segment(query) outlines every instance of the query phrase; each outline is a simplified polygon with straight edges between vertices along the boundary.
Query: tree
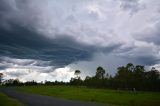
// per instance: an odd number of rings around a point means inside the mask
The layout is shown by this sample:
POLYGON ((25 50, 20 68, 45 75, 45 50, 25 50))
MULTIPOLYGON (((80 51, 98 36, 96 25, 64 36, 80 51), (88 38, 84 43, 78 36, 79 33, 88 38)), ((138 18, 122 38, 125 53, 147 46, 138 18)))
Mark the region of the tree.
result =
POLYGON ((126 66, 127 70, 133 72, 135 68, 133 64, 132 63, 128 63, 126 66))
POLYGON ((105 71, 103 68, 104 67, 99 66, 97 69, 95 77, 98 79, 104 79, 105 71))
POLYGON ((80 76, 81 71, 79 70, 75 70, 74 74, 76 77, 75 78, 71 78, 70 83, 72 85, 77 85, 78 86, 83 84, 83 82, 80 77, 79 74, 80 76))
POLYGON ((149 71, 145 73, 145 78, 146 78, 145 82, 147 82, 147 86, 148 85, 150 86, 146 87, 153 91, 157 91, 160 90, 160 78, 159 80, 160 76, 159 72, 155 67, 151 67, 153 68, 149 71))
POLYGON ((75 74, 76 76, 76 78, 79 79, 80 77, 79 76, 81 72, 80 70, 75 70, 74 76, 75 74))
POLYGON ((3 73, 0 73, 0 85, 2 82, 3 73))
POLYGON ((135 74, 133 75, 137 78, 143 78, 144 74, 145 71, 144 66, 140 65, 136 65, 133 73, 135 74))
POLYGON ((154 67, 153 66, 150 72, 150 79, 155 80, 159 79, 159 74, 158 70, 154 67))

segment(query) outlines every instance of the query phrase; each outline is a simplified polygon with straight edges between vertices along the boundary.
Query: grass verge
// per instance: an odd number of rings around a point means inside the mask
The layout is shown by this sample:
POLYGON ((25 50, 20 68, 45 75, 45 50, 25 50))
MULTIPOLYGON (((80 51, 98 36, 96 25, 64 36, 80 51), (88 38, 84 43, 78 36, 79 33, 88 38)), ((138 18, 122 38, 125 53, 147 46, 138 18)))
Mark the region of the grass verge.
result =
POLYGON ((4 94, 2 93, 0 93, 0 106, 25 106, 17 101, 17 100, 10 98, 4 94))
POLYGON ((127 91, 119 92, 115 91, 117 90, 98 89, 94 89, 82 87, 64 86, 26 86, 22 87, 18 87, 17 90, 24 92, 32 93, 37 94, 51 96, 68 99, 73 100, 77 100, 95 102, 114 105, 133 106, 156 106, 160 104, 160 92, 137 92, 136 94, 132 92, 127 91))

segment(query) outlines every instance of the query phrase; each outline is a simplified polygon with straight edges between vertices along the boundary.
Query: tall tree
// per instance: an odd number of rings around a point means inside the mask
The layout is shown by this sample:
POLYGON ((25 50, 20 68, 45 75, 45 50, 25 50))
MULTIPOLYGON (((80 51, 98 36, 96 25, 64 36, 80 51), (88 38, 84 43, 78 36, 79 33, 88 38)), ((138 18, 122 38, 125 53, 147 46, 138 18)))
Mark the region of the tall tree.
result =
POLYGON ((133 64, 132 63, 128 63, 126 66, 126 67, 128 71, 132 71, 133 72, 135 68, 133 64))
POLYGON ((3 73, 0 73, 0 85, 2 82, 3 73))
POLYGON ((81 72, 80 70, 75 70, 74 76, 75 74, 76 76, 76 78, 79 79, 80 77, 79 76, 81 72))
POLYGON ((155 80, 159 79, 159 74, 158 70, 154 67, 153 66, 150 72, 149 71, 150 75, 149 77, 151 80, 155 80))
POLYGON ((144 66, 140 65, 136 65, 136 66, 133 73, 134 74, 134 78, 137 80, 142 81, 142 80, 144 77, 144 73, 145 71, 144 66))
POLYGON ((105 71, 103 68, 103 67, 100 66, 98 67, 97 68, 95 77, 99 79, 104 79, 105 71))

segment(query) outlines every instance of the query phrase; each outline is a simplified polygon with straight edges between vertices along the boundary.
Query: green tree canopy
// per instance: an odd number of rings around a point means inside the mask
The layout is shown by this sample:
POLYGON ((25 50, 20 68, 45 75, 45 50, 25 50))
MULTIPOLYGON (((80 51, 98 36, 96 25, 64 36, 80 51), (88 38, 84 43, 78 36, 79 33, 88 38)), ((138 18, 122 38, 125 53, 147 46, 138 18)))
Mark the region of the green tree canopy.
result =
POLYGON ((99 79, 103 79, 105 74, 105 69, 104 71, 103 67, 100 66, 98 67, 97 68, 95 77, 99 79))
POLYGON ((75 74, 78 79, 81 72, 80 70, 75 70, 74 74, 74 76, 75 74))
POLYGON ((3 73, 0 73, 0 83, 1 85, 3 74, 3 73))

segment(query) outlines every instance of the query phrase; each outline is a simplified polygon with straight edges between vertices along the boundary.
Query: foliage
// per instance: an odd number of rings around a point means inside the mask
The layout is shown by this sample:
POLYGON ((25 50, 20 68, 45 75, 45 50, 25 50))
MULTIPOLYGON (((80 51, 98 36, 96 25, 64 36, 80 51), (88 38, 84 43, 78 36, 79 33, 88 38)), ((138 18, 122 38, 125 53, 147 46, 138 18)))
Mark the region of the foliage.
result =
POLYGON ((75 70, 75 73, 73 74, 78 75, 82 72, 79 70, 75 70))
POLYGON ((0 83, 1 85, 3 74, 3 73, 0 73, 0 83))
POLYGON ((104 79, 105 69, 104 71, 103 67, 99 66, 96 71, 96 76, 95 74, 96 79, 104 79))
POLYGON ((138 65, 136 65, 136 66, 131 63, 129 63, 125 66, 122 66, 117 68, 117 72, 115 76, 113 77, 108 75, 107 73, 105 78, 104 75, 105 72, 104 69, 102 67, 98 67, 97 70, 96 75, 92 77, 87 76, 84 81, 85 85, 89 87, 107 88, 116 89, 129 89, 134 88, 135 90, 152 91, 160 91, 160 75, 158 71, 153 67, 150 71, 146 71, 144 68, 144 66, 138 65))

